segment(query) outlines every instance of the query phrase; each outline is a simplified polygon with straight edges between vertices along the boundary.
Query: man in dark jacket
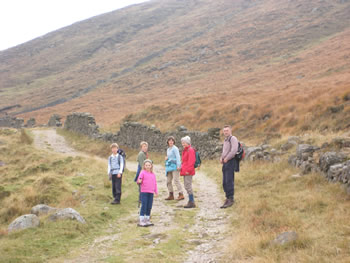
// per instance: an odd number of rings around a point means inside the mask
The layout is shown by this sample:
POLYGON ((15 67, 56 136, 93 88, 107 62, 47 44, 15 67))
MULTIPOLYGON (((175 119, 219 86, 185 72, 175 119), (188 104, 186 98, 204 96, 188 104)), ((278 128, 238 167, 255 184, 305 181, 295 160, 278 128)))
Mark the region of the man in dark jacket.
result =
POLYGON ((238 141, 236 137, 232 135, 231 126, 225 125, 223 129, 223 133, 225 138, 223 145, 223 149, 220 161, 222 165, 223 179, 223 188, 226 195, 226 199, 224 204, 219 208, 226 208, 232 206, 234 202, 234 174, 236 162, 235 158, 238 148, 238 141))

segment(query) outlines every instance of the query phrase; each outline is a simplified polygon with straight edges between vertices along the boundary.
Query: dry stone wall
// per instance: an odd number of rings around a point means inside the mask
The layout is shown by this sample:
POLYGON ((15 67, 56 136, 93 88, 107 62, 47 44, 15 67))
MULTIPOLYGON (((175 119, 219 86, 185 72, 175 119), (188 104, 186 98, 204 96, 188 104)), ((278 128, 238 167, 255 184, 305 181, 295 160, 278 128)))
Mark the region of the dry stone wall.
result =
POLYGON ((308 144, 301 144, 297 145, 296 151, 296 155, 291 155, 288 160, 290 164, 297 167, 301 169, 302 174, 307 174, 311 172, 317 172, 322 174, 328 181, 333 182, 338 182, 343 184, 346 188, 348 193, 350 194, 350 160, 349 162, 350 143, 349 145, 350 138, 339 138, 334 139, 330 144, 326 144, 320 147, 315 146, 308 144), (328 152, 327 148, 331 147, 332 145, 336 146, 337 151, 333 150, 328 152))
POLYGON ((4 116, 6 117, 0 118, 0 127, 16 128, 18 129, 23 127, 24 125, 24 120, 21 118, 14 117, 8 116, 4 116))
POLYGON ((98 126, 96 125, 95 118, 89 113, 74 113, 69 115, 68 115, 64 124, 64 128, 68 130, 72 131, 93 137, 98 137, 99 133, 98 126))
POLYGON ((207 132, 189 131, 183 126, 178 127, 175 131, 163 133, 160 130, 153 126, 150 127, 136 122, 127 122, 123 123, 119 131, 115 133, 100 133, 96 124, 94 117, 88 113, 74 113, 67 116, 64 126, 65 129, 87 135, 90 137, 110 142, 117 142, 119 145, 129 147, 135 149, 140 149, 140 141, 147 141, 149 145, 149 150, 157 152, 165 152, 167 148, 166 139, 167 141, 168 136, 175 136, 176 144, 181 150, 181 138, 187 135, 191 137, 192 144, 199 152, 202 158, 209 159, 218 158, 222 150, 222 143, 220 142, 219 135, 220 129, 211 129, 207 132))
MULTIPOLYGON (((67 116, 64 128, 75 132, 87 135, 92 138, 99 139, 110 142, 116 142, 120 145, 139 150, 140 146, 140 141, 147 141, 149 144, 149 150, 157 152, 165 152, 167 147, 166 142, 168 136, 174 136, 176 140, 176 145, 182 150, 180 139, 187 135, 191 137, 192 144, 199 152, 203 159, 211 159, 218 158, 222 151, 222 143, 219 138, 220 128, 210 129, 206 132, 188 131, 185 127, 181 126, 175 130, 170 132, 162 132, 154 126, 150 127, 136 122, 127 122, 123 123, 119 131, 115 133, 100 133, 96 124, 94 117, 88 113, 74 113, 67 116)), ((344 183, 350 194, 350 163, 349 158, 350 154, 346 154, 341 151, 350 152, 350 138, 336 138, 329 144, 341 150, 336 151, 327 151, 328 144, 320 147, 304 143, 299 137, 294 136, 289 138, 287 143, 281 146, 279 150, 271 148, 269 145, 262 145, 255 147, 244 147, 246 151, 246 160, 254 161, 258 160, 269 161, 280 161, 282 155, 286 154, 288 149, 292 147, 296 147, 296 154, 289 157, 289 163, 301 169, 302 174, 306 174, 310 172, 318 172, 322 174, 331 182, 339 182, 344 183)))

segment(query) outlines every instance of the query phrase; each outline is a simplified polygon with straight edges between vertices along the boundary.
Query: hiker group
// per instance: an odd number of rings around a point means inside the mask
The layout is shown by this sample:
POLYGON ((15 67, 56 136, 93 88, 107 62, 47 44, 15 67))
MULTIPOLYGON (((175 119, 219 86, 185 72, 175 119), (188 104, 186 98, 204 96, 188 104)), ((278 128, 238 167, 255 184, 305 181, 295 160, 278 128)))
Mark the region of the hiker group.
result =
MULTIPOLYGON (((167 187, 170 195, 164 200, 175 200, 179 201, 185 199, 183 188, 180 181, 180 176, 183 177, 184 187, 188 196, 188 201, 184 208, 196 208, 192 186, 192 181, 196 171, 200 166, 201 162, 199 154, 191 144, 191 139, 188 135, 180 139, 183 148, 181 158, 178 147, 175 144, 175 138, 171 136, 167 138, 167 154, 165 157, 165 175, 167 178, 167 187), (178 193, 177 198, 174 193, 173 181, 178 193)), ((138 225, 144 227, 153 225, 150 220, 154 195, 158 195, 157 181, 156 176, 153 170, 153 164, 148 155, 148 143, 143 140, 140 144, 141 149, 137 158, 138 167, 134 180, 137 184, 139 189, 139 203, 141 206, 138 225)), ((224 140, 222 153, 220 159, 220 163, 222 164, 223 186, 226 198, 224 204, 219 208, 226 208, 234 205, 234 173, 239 171, 239 161, 244 153, 242 148, 236 137, 232 135, 231 127, 227 125, 223 127, 224 140)), ((124 151, 120 149, 117 143, 112 143, 111 146, 112 155, 108 158, 108 174, 112 184, 112 192, 114 200, 110 204, 120 204, 122 180, 126 156, 124 151)))

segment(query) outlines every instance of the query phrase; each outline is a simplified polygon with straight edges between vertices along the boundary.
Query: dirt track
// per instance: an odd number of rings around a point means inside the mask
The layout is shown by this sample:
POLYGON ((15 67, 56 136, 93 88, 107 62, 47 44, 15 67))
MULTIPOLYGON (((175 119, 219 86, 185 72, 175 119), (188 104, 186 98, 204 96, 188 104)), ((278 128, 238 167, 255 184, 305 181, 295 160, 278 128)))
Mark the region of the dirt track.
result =
MULTIPOLYGON (((218 208, 222 202, 222 193, 213 181, 202 172, 197 171, 194 180, 194 187, 197 214, 195 224, 188 229, 196 238, 189 241, 196 245, 195 249, 187 252, 187 258, 184 262, 220 262, 225 260, 221 258, 223 245, 227 236, 226 229, 229 222, 224 210, 218 208)), ((154 171, 157 176, 157 180, 160 194, 158 198, 155 198, 152 211, 153 221, 156 225, 151 232, 153 237, 162 236, 174 227, 173 219, 175 214, 172 206, 168 205, 164 198, 167 194, 165 172, 164 167, 155 164, 154 171)), ((74 253, 73 259, 63 259, 65 263, 74 262, 99 262, 109 255, 113 254, 113 242, 118 239, 118 234, 111 231, 111 235, 100 236, 74 253)), ((80 155, 86 157, 90 156, 76 151, 68 145, 63 137, 57 134, 55 130, 32 130, 35 136, 34 143, 36 147, 69 155, 75 156, 80 155)), ((127 168, 131 171, 136 171, 137 165, 135 162, 127 161, 127 168)), ((137 211, 124 220, 129 222, 137 218, 137 211)), ((186 204, 185 200, 179 202, 176 209, 183 209, 182 206, 186 204)), ((55 260, 52 262, 60 262, 60 260, 55 260)), ((101 158, 93 157, 104 161, 101 158)), ((109 227, 113 229, 114 225, 109 227)))

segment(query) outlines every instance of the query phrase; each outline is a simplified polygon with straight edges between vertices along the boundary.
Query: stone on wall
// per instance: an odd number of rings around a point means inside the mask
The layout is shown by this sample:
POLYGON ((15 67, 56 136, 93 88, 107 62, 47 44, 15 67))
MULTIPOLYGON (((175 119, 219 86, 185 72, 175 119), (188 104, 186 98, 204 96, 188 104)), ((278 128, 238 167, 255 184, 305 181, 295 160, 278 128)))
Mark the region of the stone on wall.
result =
POLYGON ((330 166, 344 162, 346 159, 346 155, 342 153, 332 152, 326 152, 320 156, 319 163, 321 171, 322 171, 325 173, 327 173, 330 167, 330 166))
POLYGON ((31 128, 29 127, 34 127, 36 125, 36 121, 35 118, 30 118, 27 122, 25 126, 31 128))
POLYGON ((4 116, 6 117, 0 118, 0 127, 4 127, 15 128, 19 129, 23 127, 24 123, 24 120, 21 118, 14 117, 8 116, 4 116))
POLYGON ((61 116, 57 114, 53 114, 50 118, 48 122, 48 126, 51 127, 60 127, 62 126, 62 122, 61 121, 62 117, 61 116))
POLYGON ((68 115, 64 124, 64 128, 68 130, 87 135, 88 136, 97 138, 99 136, 99 132, 98 127, 96 124, 95 119, 90 113, 73 113, 69 115, 68 115))
POLYGON ((280 161, 280 155, 282 155, 282 153, 273 148, 271 148, 271 146, 267 144, 263 144, 263 145, 255 147, 244 147, 246 153, 245 160, 253 161, 260 160, 268 161, 272 161, 277 162, 275 161, 280 161))

